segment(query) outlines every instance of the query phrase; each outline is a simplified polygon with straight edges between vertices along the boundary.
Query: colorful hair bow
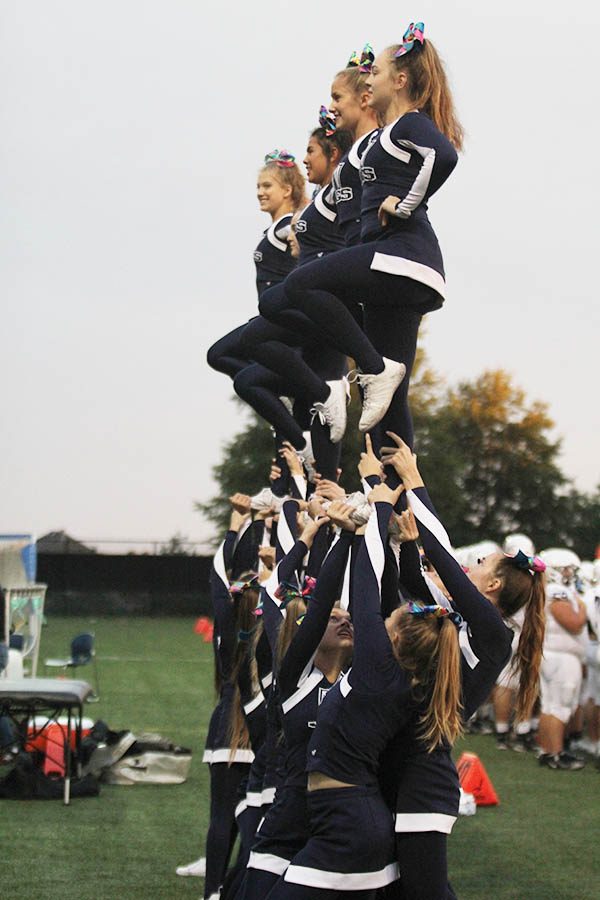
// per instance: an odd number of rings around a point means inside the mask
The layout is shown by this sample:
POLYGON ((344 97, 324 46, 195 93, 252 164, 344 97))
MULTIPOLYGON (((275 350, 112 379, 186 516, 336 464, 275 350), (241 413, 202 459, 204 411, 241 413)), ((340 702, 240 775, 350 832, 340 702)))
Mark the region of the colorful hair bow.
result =
POLYGON ((373 49, 370 43, 366 43, 360 55, 355 51, 350 55, 346 68, 353 67, 358 67, 361 73, 370 73, 375 56, 373 49))
POLYGON ((336 121, 334 117, 330 112, 326 106, 321 105, 319 113, 319 124, 325 131, 325 136, 332 136, 336 131, 336 121))
POLYGON ((256 573, 252 573, 251 577, 247 580, 238 580, 233 582, 230 586, 229 591, 232 596, 243 593, 247 589, 255 589, 259 586, 258 576, 256 573))
POLYGON ((395 58, 399 58, 412 50, 414 46, 417 42, 423 45, 424 41, 424 22, 418 22, 416 23, 411 23, 408 28, 404 33, 401 45, 394 55, 395 58))
POLYGON ((437 604, 423 605, 410 600, 407 604, 408 612, 413 615, 423 618, 448 618, 459 628, 463 621, 462 616, 457 612, 437 604))
POLYGON ((313 576, 306 575, 304 579, 304 585, 302 591, 302 597, 308 599, 312 599, 313 594, 317 583, 317 579, 313 576))
POLYGON ((265 164, 272 162, 276 163, 280 167, 290 168, 294 166, 295 162, 295 156, 284 149, 280 150, 276 149, 265 155, 264 160, 265 164))
POLYGON ((532 573, 543 573, 546 569, 546 563, 538 556, 529 557, 520 549, 515 555, 505 554, 506 557, 518 568, 522 570, 527 570, 532 573))

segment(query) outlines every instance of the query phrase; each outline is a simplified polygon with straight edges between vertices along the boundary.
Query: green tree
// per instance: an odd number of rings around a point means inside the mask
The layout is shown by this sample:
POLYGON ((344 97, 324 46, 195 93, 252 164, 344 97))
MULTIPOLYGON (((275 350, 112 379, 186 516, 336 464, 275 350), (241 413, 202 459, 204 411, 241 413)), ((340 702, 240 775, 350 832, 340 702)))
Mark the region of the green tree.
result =
MULTIPOLYGON (((514 384, 510 375, 502 370, 483 372, 479 377, 449 387, 419 358, 411 385, 410 401, 415 425, 415 448, 426 483, 455 546, 473 543, 486 537, 499 541, 509 532, 520 531, 529 534, 538 548, 560 545, 569 546, 584 557, 591 558, 600 535, 600 488, 591 496, 575 491, 558 466, 560 442, 549 435, 553 425, 544 402, 527 402, 524 392, 514 384)), ((274 448, 270 428, 252 413, 245 428, 224 446, 222 461, 212 470, 220 492, 206 503, 197 503, 195 507, 218 526, 219 534, 226 526, 228 511, 227 497, 238 490, 253 494, 266 484, 274 448)), ((353 390, 341 462, 341 482, 347 491, 357 490, 359 483, 355 467, 364 442, 357 428, 361 404, 353 390)))

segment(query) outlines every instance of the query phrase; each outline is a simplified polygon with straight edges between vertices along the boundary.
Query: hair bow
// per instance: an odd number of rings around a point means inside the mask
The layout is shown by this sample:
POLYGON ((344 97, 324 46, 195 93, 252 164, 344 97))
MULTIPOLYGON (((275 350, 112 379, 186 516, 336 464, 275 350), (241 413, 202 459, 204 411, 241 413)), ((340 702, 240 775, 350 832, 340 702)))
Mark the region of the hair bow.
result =
POLYGON ((449 618, 458 628, 463 622, 463 617, 457 612, 437 604, 423 605, 413 601, 409 601, 407 607, 410 614, 426 619, 429 618, 449 618))
POLYGON ((259 586, 258 575, 253 572, 248 580, 238 580, 233 582, 230 586, 229 590, 231 595, 237 595, 242 593, 247 589, 255 589, 259 586))
POLYGON ((370 43, 366 43, 360 55, 355 51, 350 55, 346 68, 353 67, 358 67, 361 73, 370 73, 375 56, 373 49, 370 43))
POLYGON ((312 599, 317 580, 314 576, 306 575, 304 581, 304 585, 301 593, 304 598, 308 600, 312 599))
POLYGON ((515 555, 505 554, 508 559, 518 568, 522 570, 527 570, 532 573, 543 573, 546 569, 546 563, 538 556, 529 557, 520 549, 515 555))
POLYGON ((416 23, 411 23, 408 28, 404 33, 401 45, 394 55, 395 58, 399 58, 412 50, 416 42, 417 42, 423 45, 424 41, 424 22, 418 22, 416 23))
POLYGON ((272 162, 281 167, 290 168, 294 166, 295 162, 295 156, 284 149, 280 150, 276 149, 266 154, 264 160, 265 164, 272 162))
POLYGON ((334 117, 330 112, 326 106, 321 105, 319 113, 319 124, 325 131, 325 136, 332 136, 336 131, 336 121, 334 117))

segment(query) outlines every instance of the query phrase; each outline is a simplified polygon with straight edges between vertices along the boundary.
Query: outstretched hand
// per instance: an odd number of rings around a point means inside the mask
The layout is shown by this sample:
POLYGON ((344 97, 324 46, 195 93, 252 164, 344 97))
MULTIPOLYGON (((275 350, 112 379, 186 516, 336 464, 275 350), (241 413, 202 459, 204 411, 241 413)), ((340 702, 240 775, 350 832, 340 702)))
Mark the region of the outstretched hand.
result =
POLYGON ((351 518, 352 506, 340 500, 336 500, 331 503, 328 508, 327 513, 332 523, 338 526, 344 530, 354 532, 357 527, 351 518))
POLYGON ((284 458, 287 463, 289 471, 292 476, 303 476, 304 473, 302 464, 295 449, 289 441, 284 441, 279 451, 279 455, 284 458))
POLYGON ((358 468, 360 476, 365 479, 370 476, 382 477, 382 464, 373 451, 371 436, 367 433, 365 436, 365 452, 361 452, 358 468))
POLYGON ((393 519, 395 522, 400 543, 405 543, 418 540, 419 536, 419 532, 414 515, 410 508, 405 510, 400 514, 394 514, 393 519))
POLYGON ((326 515, 316 519, 309 518, 306 522, 300 535, 299 538, 310 549, 317 533, 321 527, 329 522, 329 517, 326 515))
POLYGON ((395 446, 381 447, 381 457, 383 465, 392 465, 396 472, 402 480, 407 491, 412 488, 423 486, 423 482, 417 466, 417 457, 403 440, 399 436, 392 432, 385 432, 391 438, 395 446))
POLYGON ((385 502, 389 503, 393 506, 395 505, 404 489, 404 485, 400 485, 395 489, 391 489, 386 484, 382 483, 375 486, 368 495, 368 502, 373 505, 378 502, 385 502))

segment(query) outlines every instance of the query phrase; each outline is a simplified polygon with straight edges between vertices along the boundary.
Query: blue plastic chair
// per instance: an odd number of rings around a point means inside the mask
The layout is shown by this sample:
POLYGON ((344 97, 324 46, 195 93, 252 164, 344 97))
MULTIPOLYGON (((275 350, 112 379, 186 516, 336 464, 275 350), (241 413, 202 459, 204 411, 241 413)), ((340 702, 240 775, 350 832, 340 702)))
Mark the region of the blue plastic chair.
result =
POLYGON ((100 699, 99 692, 99 682, 95 652, 94 645, 94 634, 90 633, 82 633, 73 638, 70 649, 70 657, 65 659, 46 659, 44 665, 46 670, 50 668, 61 668, 66 671, 69 668, 77 668, 92 664, 94 670, 95 692, 92 696, 88 698, 88 702, 96 702, 100 699))

